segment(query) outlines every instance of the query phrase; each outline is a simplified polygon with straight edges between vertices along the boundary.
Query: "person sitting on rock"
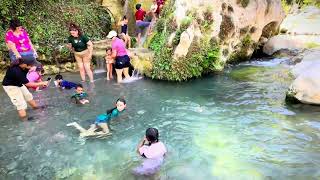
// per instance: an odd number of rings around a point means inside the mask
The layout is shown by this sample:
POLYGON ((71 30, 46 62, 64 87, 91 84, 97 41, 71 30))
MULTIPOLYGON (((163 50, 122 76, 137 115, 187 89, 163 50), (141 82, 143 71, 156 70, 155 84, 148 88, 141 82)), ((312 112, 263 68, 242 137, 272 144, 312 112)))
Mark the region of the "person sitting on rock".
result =
POLYGON ((76 104, 84 104, 89 103, 89 100, 85 98, 89 97, 88 96, 88 94, 87 93, 83 91, 83 86, 80 84, 79 83, 76 87, 76 91, 74 95, 73 94, 71 98, 74 102, 75 101, 76 104))
POLYGON ((128 33, 128 17, 127 19, 126 15, 119 21, 118 25, 121 26, 121 33, 119 34, 123 39, 128 48, 131 48, 131 38, 128 33))

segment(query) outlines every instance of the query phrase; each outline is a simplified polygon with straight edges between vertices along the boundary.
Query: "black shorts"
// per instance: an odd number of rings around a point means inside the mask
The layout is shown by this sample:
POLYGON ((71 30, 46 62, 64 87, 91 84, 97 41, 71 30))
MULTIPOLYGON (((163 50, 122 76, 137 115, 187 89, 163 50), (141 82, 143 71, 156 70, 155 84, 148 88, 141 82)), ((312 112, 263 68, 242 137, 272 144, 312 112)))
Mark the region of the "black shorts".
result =
POLYGON ((116 58, 115 65, 115 69, 121 69, 130 67, 131 63, 130 65, 130 59, 128 55, 124 55, 126 56, 117 56, 116 58))

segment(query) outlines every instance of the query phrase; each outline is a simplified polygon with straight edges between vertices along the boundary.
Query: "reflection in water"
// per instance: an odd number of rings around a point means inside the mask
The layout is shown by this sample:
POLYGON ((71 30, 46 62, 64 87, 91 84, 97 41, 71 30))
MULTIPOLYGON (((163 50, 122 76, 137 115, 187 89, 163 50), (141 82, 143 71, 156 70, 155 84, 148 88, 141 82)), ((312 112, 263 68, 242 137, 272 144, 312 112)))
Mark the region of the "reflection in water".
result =
MULTIPOLYGON (((319 141, 320 135, 320 113, 318 107, 301 105, 285 106, 284 101, 285 91, 290 82, 287 76, 288 66, 281 60, 277 59, 270 61, 258 61, 242 64, 226 71, 226 73, 184 83, 169 83, 158 81, 152 81, 146 79, 127 84, 117 84, 102 78, 97 80, 94 85, 88 83, 84 86, 90 97, 90 105, 79 106, 69 102, 73 90, 60 90, 53 88, 33 94, 39 104, 50 105, 44 109, 27 111, 37 120, 30 122, 20 122, 6 94, 0 89, 1 102, 0 107, 0 179, 134 179, 131 170, 141 164, 141 159, 135 151, 138 142, 148 127, 157 127, 160 132, 160 140, 166 144, 168 152, 165 162, 160 172, 156 175, 155 179, 300 179, 319 179, 320 149, 319 141), (66 124, 75 121, 85 127, 92 123, 96 115, 113 106, 114 101, 121 96, 125 97, 128 103, 127 109, 121 117, 113 120, 110 125, 113 135, 105 139, 79 139, 77 130, 66 127, 66 124)), ((67 79, 78 81, 78 74, 65 75, 67 79)))

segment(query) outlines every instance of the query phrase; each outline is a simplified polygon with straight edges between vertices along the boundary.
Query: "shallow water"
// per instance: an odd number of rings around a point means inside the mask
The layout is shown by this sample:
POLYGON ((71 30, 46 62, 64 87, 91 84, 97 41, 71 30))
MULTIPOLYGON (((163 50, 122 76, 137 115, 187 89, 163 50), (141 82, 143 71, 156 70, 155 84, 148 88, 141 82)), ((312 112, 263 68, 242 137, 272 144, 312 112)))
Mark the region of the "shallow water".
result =
MULTIPOLYGON (((161 141, 166 144, 168 152, 165 163, 157 176, 158 179, 200 179, 320 179, 320 149, 320 111, 319 107, 302 105, 288 106, 284 103, 285 93, 290 81, 287 75, 288 67, 284 60, 275 59, 271 61, 256 61, 242 64, 227 70, 223 73, 183 83, 169 83, 145 79, 121 85, 101 79, 97 80, 94 86, 87 85, 86 89, 90 96, 91 103, 87 106, 78 106, 70 103, 69 98, 73 91, 69 90, 61 91, 53 88, 40 92, 34 93, 35 99, 41 104, 49 104, 47 108, 42 110, 28 111, 37 120, 30 122, 20 122, 8 98, 1 88, 0 93, 1 102, 0 107, 0 179, 128 179, 135 179, 129 171, 141 163, 141 159, 135 152, 136 145, 143 135, 147 127, 155 127, 159 129, 161 141), (97 114, 102 113, 112 106, 113 101, 121 96, 125 96, 128 102, 127 109, 121 117, 111 122, 112 136, 105 139, 91 139, 83 140, 78 138, 78 131, 65 125, 75 120, 85 127, 89 126, 97 114)), ((64 79, 79 80, 78 74, 67 74, 64 79)))

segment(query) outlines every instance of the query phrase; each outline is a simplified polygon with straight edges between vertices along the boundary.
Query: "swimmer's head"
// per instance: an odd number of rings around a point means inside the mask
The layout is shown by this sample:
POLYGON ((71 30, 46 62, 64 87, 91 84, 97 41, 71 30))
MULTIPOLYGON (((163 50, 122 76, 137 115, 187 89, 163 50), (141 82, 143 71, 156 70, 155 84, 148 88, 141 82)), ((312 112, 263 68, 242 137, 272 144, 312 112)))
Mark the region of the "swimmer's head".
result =
POLYGON ((160 140, 158 139, 159 135, 158 130, 155 128, 148 128, 146 131, 146 136, 147 140, 151 143, 150 144, 158 142, 160 140))
POLYGON ((82 84, 77 84, 76 89, 76 93, 80 94, 83 93, 83 88, 82 84))
POLYGON ((119 98, 116 102, 116 106, 117 110, 121 112, 122 111, 124 110, 126 106, 126 102, 124 98, 119 98))
POLYGON ((63 80, 63 78, 61 74, 59 74, 55 76, 55 80, 63 80))

